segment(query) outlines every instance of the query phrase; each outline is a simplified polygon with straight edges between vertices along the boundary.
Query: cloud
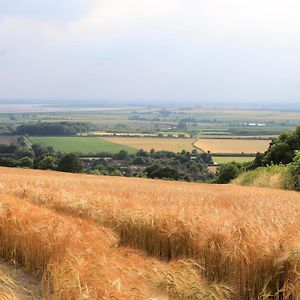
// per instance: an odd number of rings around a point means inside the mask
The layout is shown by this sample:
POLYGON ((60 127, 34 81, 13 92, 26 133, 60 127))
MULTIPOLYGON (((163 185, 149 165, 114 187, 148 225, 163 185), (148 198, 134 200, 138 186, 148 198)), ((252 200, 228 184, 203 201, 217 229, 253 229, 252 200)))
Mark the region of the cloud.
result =
POLYGON ((244 0, 102 0, 44 0, 42 6, 38 0, 20 0, 18 6, 12 1, 0 1, 0 97, 65 98, 124 99, 219 99, 230 100, 249 99, 263 99, 268 100, 284 98, 288 89, 290 98, 300 98, 299 77, 298 70, 300 66, 300 2, 293 0, 244 0))

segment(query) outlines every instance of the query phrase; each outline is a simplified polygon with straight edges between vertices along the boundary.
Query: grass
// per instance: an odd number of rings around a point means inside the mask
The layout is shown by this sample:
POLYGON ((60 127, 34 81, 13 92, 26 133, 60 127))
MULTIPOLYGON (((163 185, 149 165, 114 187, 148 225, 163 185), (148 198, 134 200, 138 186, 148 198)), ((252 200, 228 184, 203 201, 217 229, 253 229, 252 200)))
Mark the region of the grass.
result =
POLYGON ((250 140, 234 139, 236 140, 230 139, 205 139, 201 138, 196 141, 194 145, 198 148, 206 152, 210 151, 212 153, 251 153, 262 152, 266 151, 270 143, 270 140, 250 140))
POLYGON ((101 138, 93 137, 30 137, 31 143, 38 143, 47 146, 52 146, 56 151, 60 151, 64 153, 73 152, 85 154, 103 152, 116 153, 121 150, 125 150, 129 153, 133 153, 137 151, 132 147, 115 143, 105 140, 101 138))
MULTIPOLYGON (((145 296, 135 299, 147 299, 157 292, 175 299, 179 296, 184 299, 296 299, 300 297, 299 283, 300 257, 300 194, 296 192, 229 185, 214 185, 125 178, 80 175, 41 171, 0 168, 0 192, 9 195, 1 197, 2 204, 0 217, 2 229, 1 249, 8 249, 1 254, 7 257, 14 255, 33 271, 42 269, 46 273, 50 262, 60 291, 60 286, 72 286, 68 293, 79 293, 81 287, 82 296, 88 290, 99 298, 112 293, 118 299, 127 299, 132 291, 143 292, 145 296), (69 273, 65 270, 75 270, 69 273)), ((54 280, 51 276, 44 280, 54 280)))
POLYGON ((288 171, 288 167, 283 165, 271 165, 273 166, 261 167, 254 170, 245 172, 241 174, 238 178, 234 180, 234 183, 241 185, 248 186, 264 187, 282 189, 287 189, 290 184, 290 176, 288 171))
POLYGON ((191 151, 196 148, 193 145, 193 139, 166 138, 137 138, 117 137, 108 137, 103 140, 114 143, 120 144, 137 149, 142 149, 146 151, 150 151, 151 149, 160 150, 164 150, 176 152, 180 152, 183 150, 191 151))
POLYGON ((236 157, 232 156, 228 157, 222 156, 215 156, 215 155, 212 157, 214 162, 218 164, 224 164, 230 162, 236 162, 240 163, 249 162, 254 160, 254 157, 236 157))

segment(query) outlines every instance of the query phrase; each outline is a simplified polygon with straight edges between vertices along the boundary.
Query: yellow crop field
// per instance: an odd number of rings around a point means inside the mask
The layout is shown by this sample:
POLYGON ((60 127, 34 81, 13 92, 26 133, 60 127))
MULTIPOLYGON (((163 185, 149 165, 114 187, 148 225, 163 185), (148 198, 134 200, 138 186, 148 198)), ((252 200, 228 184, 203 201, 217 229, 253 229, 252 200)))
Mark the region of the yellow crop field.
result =
POLYGON ((200 139, 204 138, 204 139, 208 138, 213 139, 239 139, 246 140, 250 139, 257 140, 263 139, 262 140, 271 140, 278 137, 278 135, 246 135, 248 136, 242 135, 237 135, 225 134, 221 134, 215 133, 217 134, 203 134, 199 136, 200 139))
POLYGON ((266 151, 271 141, 267 140, 235 139, 206 139, 200 138, 194 144, 197 148, 202 150, 206 152, 210 151, 212 153, 253 153, 262 152, 266 151))
POLYGON ((182 150, 191 151, 196 148, 193 145, 194 140, 192 139, 167 138, 138 138, 116 137, 105 137, 103 139, 114 143, 124 145, 138 149, 142 149, 146 151, 150 151, 151 149, 160 150, 164 150, 176 152, 181 152, 182 150))
POLYGON ((41 292, 45 299, 215 299, 269 299, 270 295, 276 295, 271 299, 298 299, 300 295, 300 242, 300 194, 296 192, 229 185, 215 185, 126 178, 68 174, 55 172, 0 168, 0 256, 21 265, 30 274, 36 274, 41 282, 41 292))
POLYGON ((254 157, 246 157, 242 156, 238 157, 230 156, 229 157, 225 156, 213 156, 213 159, 214 163, 221 164, 229 163, 230 162, 234 162, 232 161, 239 163, 250 162, 254 160, 254 157))

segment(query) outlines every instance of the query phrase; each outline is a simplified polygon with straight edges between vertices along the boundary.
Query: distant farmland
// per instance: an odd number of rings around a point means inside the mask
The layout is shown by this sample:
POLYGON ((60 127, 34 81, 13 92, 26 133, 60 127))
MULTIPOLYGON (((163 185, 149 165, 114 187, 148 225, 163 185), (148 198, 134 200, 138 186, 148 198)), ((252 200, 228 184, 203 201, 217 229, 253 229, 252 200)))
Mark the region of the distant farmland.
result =
POLYGON ((8 145, 10 144, 15 143, 17 142, 17 138, 13 136, 0 136, 0 144, 8 145))
POLYGON ((234 153, 238 154, 243 152, 246 153, 253 153, 262 152, 266 151, 271 141, 272 140, 267 140, 235 139, 203 139, 201 138, 195 142, 195 146, 200 149, 206 152, 210 151, 212 153, 234 153))
POLYGON ((235 161, 236 162, 241 163, 253 161, 255 157, 245 156, 236 157, 234 156, 215 156, 215 155, 211 158, 213 158, 214 163, 219 164, 223 164, 235 161))
POLYGON ((122 145, 105 140, 101 138, 87 137, 30 137, 31 142, 53 147, 55 151, 60 151, 64 153, 73 152, 85 154, 93 153, 94 154, 100 152, 116 153, 121 150, 125 150, 129 153, 137 152, 135 148, 124 145, 122 145))
POLYGON ((138 149, 142 149, 146 151, 151 151, 149 150, 154 149, 157 151, 164 150, 176 152, 181 152, 182 150, 191 151, 196 148, 193 145, 193 139, 169 138, 146 138, 114 137, 107 137, 103 140, 110 142, 124 145, 130 147, 138 149))

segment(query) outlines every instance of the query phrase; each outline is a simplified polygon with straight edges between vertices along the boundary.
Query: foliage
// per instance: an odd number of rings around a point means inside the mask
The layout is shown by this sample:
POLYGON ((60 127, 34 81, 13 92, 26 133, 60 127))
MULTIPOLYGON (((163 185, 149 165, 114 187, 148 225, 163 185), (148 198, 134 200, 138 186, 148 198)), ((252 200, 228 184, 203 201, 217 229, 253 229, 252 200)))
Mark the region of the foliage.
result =
POLYGON ((40 157, 50 153, 53 153, 54 152, 53 148, 49 147, 48 148, 40 144, 34 144, 31 146, 35 157, 40 157))
POLYGON ((216 183, 223 184, 224 184, 228 183, 239 175, 240 169, 241 166, 236 163, 232 162, 233 163, 228 163, 220 166, 217 171, 216 178, 216 183))
POLYGON ((293 163, 290 164, 288 169, 290 173, 290 183, 289 187, 294 190, 300 191, 300 151, 298 151, 297 150, 296 155, 293 160, 293 163))
POLYGON ((266 187, 270 188, 285 189, 292 189, 291 182, 291 178, 288 166, 282 165, 271 165, 269 166, 256 168, 255 170, 251 170, 241 173, 238 178, 233 181, 237 184, 249 186, 266 187))
POLYGON ((270 144, 269 148, 267 150, 264 154, 258 154, 253 164, 253 168, 260 166, 264 166, 274 164, 288 164, 292 162, 295 155, 295 151, 300 149, 300 126, 298 126, 294 132, 290 133, 282 133, 278 138, 273 140, 270 144))
POLYGON ((114 155, 114 159, 119 160, 124 160, 128 158, 128 152, 124 150, 120 150, 119 152, 114 155))
POLYGON ((120 150, 117 154, 101 152, 94 155, 87 155, 80 158, 74 154, 68 154, 63 155, 59 152, 55 152, 52 147, 47 147, 41 144, 33 144, 30 148, 26 146, 19 147, 15 145, 3 147, 4 152, 14 152, 1 154, 3 159, 0 163, 4 166, 9 166, 14 167, 18 166, 37 169, 50 170, 56 170, 68 172, 73 172, 100 173, 104 175, 135 177, 164 178, 175 180, 198 181, 204 181, 212 178, 213 175, 208 171, 206 164, 212 163, 211 156, 204 153, 200 153, 195 150, 191 152, 182 150, 179 154, 169 151, 157 151, 153 150, 149 152, 142 150, 130 154, 124 150, 120 150), (31 158, 32 162, 19 161, 24 157, 31 158))
POLYGON ((92 128, 89 124, 81 122, 63 122, 53 123, 44 122, 40 123, 30 124, 25 124, 18 126, 15 133, 18 135, 22 135, 26 134, 34 136, 62 136, 75 135, 78 133, 89 131, 92 128))
POLYGON ((19 165, 19 161, 13 158, 0 158, 0 166, 7 167, 17 167, 19 165))
POLYGON ((24 158, 20 159, 19 164, 20 167, 27 168, 32 168, 33 166, 33 160, 29 157, 22 157, 24 158))
POLYGON ((80 159, 77 155, 73 153, 70 153, 65 155, 59 160, 57 169, 59 170, 57 171, 76 173, 78 173, 82 172, 83 168, 82 163, 80 159))
POLYGON ((173 169, 169 167, 163 167, 158 165, 154 165, 145 169, 145 174, 146 172, 147 177, 151 178, 166 179, 171 179, 178 180, 180 176, 177 170, 173 169))
POLYGON ((46 155, 39 161, 37 165, 37 169, 46 170, 56 170, 57 168, 57 160, 54 156, 46 155))
POLYGON ((18 146, 15 144, 11 144, 7 145, 3 144, 0 144, 0 154, 11 154, 15 153, 15 150, 16 152, 18 146))
POLYGON ((15 154, 16 158, 20 159, 26 157, 34 158, 34 154, 32 150, 33 149, 28 148, 25 146, 23 147, 18 147, 15 152, 15 154))

